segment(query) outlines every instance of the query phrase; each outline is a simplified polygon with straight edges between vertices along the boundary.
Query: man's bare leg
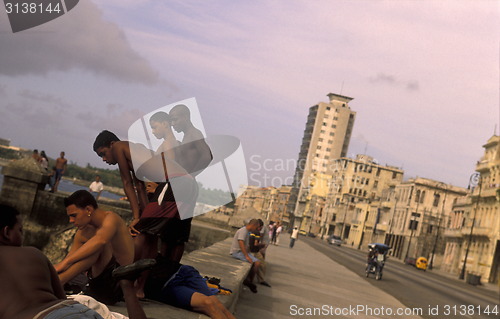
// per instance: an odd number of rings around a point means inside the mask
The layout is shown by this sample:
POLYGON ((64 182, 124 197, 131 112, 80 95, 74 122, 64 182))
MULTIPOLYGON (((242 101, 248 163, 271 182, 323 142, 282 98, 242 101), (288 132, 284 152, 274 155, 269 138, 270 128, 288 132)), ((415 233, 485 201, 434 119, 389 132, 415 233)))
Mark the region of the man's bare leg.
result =
MULTIPOLYGON (((139 234, 134 238, 135 254, 135 261, 142 259, 153 259, 157 257, 158 251, 158 240, 156 236, 152 236, 143 234, 139 234)), ((149 271, 144 271, 141 275, 136 282, 136 294, 137 298, 141 299, 145 297, 144 288, 147 278, 149 274, 149 271)))
POLYGON ((234 315, 224 306, 216 296, 210 296, 209 298, 213 299, 215 304, 226 317, 226 318, 235 319, 234 315))
MULTIPOLYGON (((192 295, 190 304, 194 311, 203 313, 207 315, 213 319, 220 319, 235 318, 233 317, 227 317, 225 313, 222 311, 213 298, 209 297, 197 292, 192 295)), ((213 297, 217 298, 214 295, 213 297)))

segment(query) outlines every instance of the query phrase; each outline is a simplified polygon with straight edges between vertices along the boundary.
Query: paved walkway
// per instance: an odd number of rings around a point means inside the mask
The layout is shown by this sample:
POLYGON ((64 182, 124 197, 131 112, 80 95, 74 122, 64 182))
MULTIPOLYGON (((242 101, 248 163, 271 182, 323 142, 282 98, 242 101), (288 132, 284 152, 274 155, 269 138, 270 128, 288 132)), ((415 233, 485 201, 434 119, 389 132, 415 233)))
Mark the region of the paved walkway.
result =
POLYGON ((254 294, 245 287, 242 292, 236 308, 236 317, 240 319, 267 318, 390 318, 421 318, 410 314, 397 315, 397 311, 411 311, 393 297, 375 287, 356 274, 327 257, 300 240, 296 241, 294 249, 289 249, 289 238, 286 234, 282 234, 279 247, 271 245, 268 249, 268 268, 267 281, 273 286, 269 288, 258 284, 258 293, 254 294), (392 315, 388 314, 392 310, 392 315))

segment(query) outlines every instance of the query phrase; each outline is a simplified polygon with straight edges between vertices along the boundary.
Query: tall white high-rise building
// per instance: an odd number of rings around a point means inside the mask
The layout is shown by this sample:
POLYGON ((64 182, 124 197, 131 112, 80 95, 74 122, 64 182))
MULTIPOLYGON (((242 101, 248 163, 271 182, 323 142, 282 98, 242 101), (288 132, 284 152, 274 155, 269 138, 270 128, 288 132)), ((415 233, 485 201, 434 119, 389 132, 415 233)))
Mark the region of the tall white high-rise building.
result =
POLYGON ((294 213, 295 225, 300 226, 304 213, 306 202, 314 188, 323 188, 328 186, 318 185, 324 183, 335 169, 335 160, 342 157, 346 157, 356 114, 355 112, 351 110, 348 104, 353 98, 336 94, 328 93, 329 103, 322 102, 310 107, 298 160, 294 177, 294 182, 289 202, 289 211, 294 213))

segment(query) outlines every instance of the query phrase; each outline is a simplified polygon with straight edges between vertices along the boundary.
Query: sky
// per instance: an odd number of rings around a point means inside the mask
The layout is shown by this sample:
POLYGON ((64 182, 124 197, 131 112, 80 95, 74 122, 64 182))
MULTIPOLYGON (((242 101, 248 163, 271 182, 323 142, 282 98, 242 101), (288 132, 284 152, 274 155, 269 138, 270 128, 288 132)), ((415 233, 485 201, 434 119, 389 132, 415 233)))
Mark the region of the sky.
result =
POLYGON ((349 105, 357 114, 349 150, 349 158, 366 152, 380 163, 404 168, 406 178, 420 176, 465 187, 483 153, 482 145, 499 129, 499 41, 500 1, 205 1, 93 0, 79 2, 77 6, 59 18, 29 30, 12 33, 6 13, 0 9, 0 137, 10 139, 12 145, 45 151, 53 159, 64 150, 68 159, 81 165, 108 167, 92 150, 93 140, 102 129, 109 129, 126 140, 128 128, 141 117, 163 106, 195 97, 207 135, 230 135, 239 138, 246 160, 249 183, 258 186, 290 184, 295 168, 309 107, 328 100, 327 93, 341 94, 354 98, 349 105))

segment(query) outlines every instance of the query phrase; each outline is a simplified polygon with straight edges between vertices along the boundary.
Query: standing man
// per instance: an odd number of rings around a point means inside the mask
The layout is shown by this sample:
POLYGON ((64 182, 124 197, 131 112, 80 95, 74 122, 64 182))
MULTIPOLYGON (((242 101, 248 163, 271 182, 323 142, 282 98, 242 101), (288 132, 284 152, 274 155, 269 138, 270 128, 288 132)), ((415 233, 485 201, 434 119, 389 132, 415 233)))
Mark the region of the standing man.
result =
POLYGON ((104 187, 102 182, 100 180, 100 176, 96 174, 95 181, 92 182, 89 187, 89 192, 95 197, 96 201, 98 200, 104 187))
POLYGON ((188 173, 194 177, 200 173, 204 169, 208 166, 213 157, 211 151, 204 138, 202 132, 193 125, 190 118, 190 112, 188 106, 182 105, 177 105, 172 108, 169 115, 171 126, 179 133, 184 133, 180 148, 179 146, 177 149, 176 156, 176 160, 188 173))
POLYGON ((55 175, 55 182, 53 187, 51 191, 49 192, 57 192, 57 190, 59 183, 67 168, 67 159, 64 158, 65 154, 65 152, 60 152, 60 157, 56 159, 56 163, 55 168, 56 168, 55 175))
POLYGON ((255 284, 253 284, 253 280, 255 275, 258 271, 260 265, 260 261, 254 256, 249 252, 249 233, 254 232, 258 229, 259 223, 257 219, 251 219, 246 225, 242 227, 235 233, 230 251, 231 256, 237 259, 248 262, 253 265, 247 277, 244 281, 243 284, 249 287, 252 292, 257 293, 257 289, 255 284))
MULTIPOLYGON (((179 104, 172 108, 169 115, 170 123, 177 133, 183 133, 183 138, 181 144, 176 148, 175 161, 178 163, 194 178, 207 167, 213 158, 211 151, 205 140, 201 131, 195 127, 191 121, 189 108, 185 105, 179 104)), ((172 259, 180 261, 185 248, 185 244, 189 239, 191 227, 192 217, 178 221, 177 226, 179 237, 174 247, 169 248, 172 259)), ((191 216, 194 214, 191 211, 191 216)), ((192 200, 196 201, 196 198, 192 200)))
POLYGON ((290 248, 293 248, 294 246, 295 241, 298 239, 298 235, 299 231, 297 226, 296 225, 292 231, 292 233, 290 239, 290 248))

